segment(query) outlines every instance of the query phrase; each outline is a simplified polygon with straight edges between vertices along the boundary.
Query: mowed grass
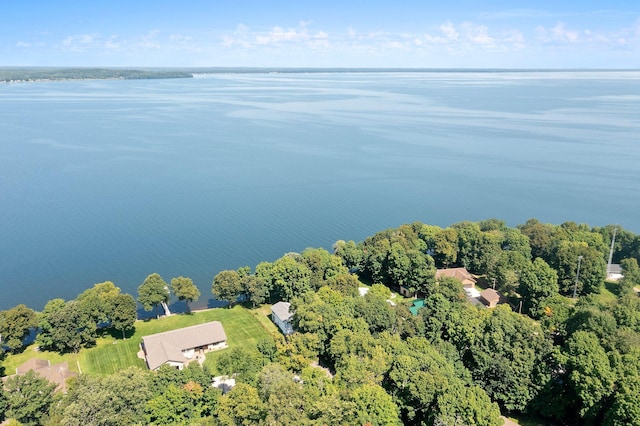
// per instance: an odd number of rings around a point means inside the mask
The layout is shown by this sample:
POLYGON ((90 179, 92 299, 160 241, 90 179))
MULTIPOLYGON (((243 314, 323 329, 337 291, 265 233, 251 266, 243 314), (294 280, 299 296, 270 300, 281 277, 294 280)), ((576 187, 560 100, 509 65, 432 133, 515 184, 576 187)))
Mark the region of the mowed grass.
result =
MULTIPOLYGON (((97 340, 95 347, 81 350, 78 354, 67 354, 61 355, 51 352, 34 352, 34 346, 29 347, 21 354, 8 356, 3 363, 5 374, 12 374, 17 367, 31 358, 50 359, 52 364, 57 362, 68 361, 71 369, 77 372, 78 363, 82 374, 108 375, 132 366, 146 368, 144 360, 140 359, 137 355, 140 350, 140 343, 143 336, 149 335, 213 321, 221 321, 227 336, 228 348, 239 347, 247 349, 254 349, 259 340, 272 338, 270 334, 276 330, 275 325, 265 322, 270 320, 263 315, 261 309, 252 311, 238 305, 231 309, 225 308, 219 308, 195 312, 190 315, 181 314, 163 318, 141 321, 137 321, 135 325, 135 332, 124 340, 120 338, 115 338, 107 334, 97 340)), ((214 359, 227 349, 207 354, 207 360, 206 365, 215 366, 214 359)))

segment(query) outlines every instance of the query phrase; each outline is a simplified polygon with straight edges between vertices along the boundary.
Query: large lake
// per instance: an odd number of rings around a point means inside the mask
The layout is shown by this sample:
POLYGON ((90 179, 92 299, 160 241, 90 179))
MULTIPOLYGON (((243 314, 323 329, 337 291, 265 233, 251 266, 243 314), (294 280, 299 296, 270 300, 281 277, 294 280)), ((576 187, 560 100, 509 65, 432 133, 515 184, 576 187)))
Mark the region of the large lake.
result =
POLYGON ((167 280, 180 275, 192 277, 203 293, 199 306, 211 304, 211 281, 218 271, 274 260, 290 251, 330 246, 339 239, 360 241, 377 231, 414 221, 446 226, 459 221, 497 217, 514 226, 534 217, 553 224, 571 220, 597 226, 616 224, 640 233, 640 72, 398 72, 394 73, 218 74, 175 80, 44 82, 0 85, 0 310, 24 303, 39 311, 50 298, 72 298, 92 284, 109 280, 133 295, 148 274, 158 272, 167 280))

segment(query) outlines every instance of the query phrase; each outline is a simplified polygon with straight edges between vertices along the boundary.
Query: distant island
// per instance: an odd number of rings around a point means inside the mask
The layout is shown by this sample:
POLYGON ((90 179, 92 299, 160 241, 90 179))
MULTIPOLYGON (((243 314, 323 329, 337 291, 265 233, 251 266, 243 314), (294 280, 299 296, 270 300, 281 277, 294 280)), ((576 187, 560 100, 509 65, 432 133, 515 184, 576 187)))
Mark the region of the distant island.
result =
POLYGON ((113 79, 129 80, 144 79, 192 78, 193 74, 184 70, 148 69, 130 69, 108 68, 69 68, 12 67, 8 68, 0 68, 0 82, 54 81, 69 80, 77 80, 98 79, 102 80, 113 79))

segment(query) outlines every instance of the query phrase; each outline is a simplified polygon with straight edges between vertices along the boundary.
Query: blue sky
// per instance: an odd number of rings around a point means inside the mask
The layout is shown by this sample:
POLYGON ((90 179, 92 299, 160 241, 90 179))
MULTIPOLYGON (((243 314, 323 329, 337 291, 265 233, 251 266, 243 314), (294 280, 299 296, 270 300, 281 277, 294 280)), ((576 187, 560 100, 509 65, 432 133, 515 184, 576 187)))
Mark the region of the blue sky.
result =
POLYGON ((164 66, 351 67, 584 68, 640 68, 640 0, 581 1, 521 1, 491 0, 479 1, 327 0, 319 1, 189 0, 179 1, 147 0, 106 0, 11 1, 0 9, 0 66, 164 66))

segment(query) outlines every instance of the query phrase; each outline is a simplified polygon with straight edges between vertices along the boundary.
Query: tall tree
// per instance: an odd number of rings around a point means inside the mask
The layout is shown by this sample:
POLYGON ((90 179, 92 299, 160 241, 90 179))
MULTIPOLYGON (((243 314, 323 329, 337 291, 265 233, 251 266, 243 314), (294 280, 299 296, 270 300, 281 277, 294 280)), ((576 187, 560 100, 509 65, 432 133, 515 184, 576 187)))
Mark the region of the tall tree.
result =
POLYGON ((566 345, 567 361, 567 371, 570 385, 577 399, 575 403, 579 411, 580 416, 585 420, 592 421, 598 417, 614 390, 615 378, 615 373, 611 367, 610 362, 604 349, 600 344, 595 334, 583 331, 578 331, 571 336, 566 345))
POLYGON ((24 304, 20 304, 6 311, 0 311, 0 351, 2 351, 2 346, 8 347, 13 352, 17 351, 23 346, 23 342, 29 334, 38 324, 35 312, 24 304))
POLYGON ((241 278, 237 271, 233 270, 226 270, 218 273, 214 278, 212 285, 212 292, 216 299, 228 302, 230 307, 237 301, 238 297, 243 293, 242 283, 241 278))
POLYGON ((149 386, 150 379, 149 372, 134 367, 130 367, 117 373, 107 376, 81 375, 71 383, 67 396, 64 401, 65 406, 63 412, 62 424, 66 426, 101 425, 110 426, 136 424, 143 424, 145 420, 144 413, 145 404, 152 396, 149 386))
POLYGON ((60 352, 78 352, 80 348, 95 344, 96 334, 95 322, 89 313, 82 308, 82 303, 74 300, 65 303, 62 299, 55 299, 47 303, 40 319, 40 332, 37 337, 37 340, 43 348, 60 352))
POLYGON ((111 326, 116 330, 121 331, 124 339, 125 337, 125 333, 133 329, 137 316, 137 307, 135 299, 130 294, 120 294, 113 299, 113 310, 111 316, 111 326))
POLYGON ((294 254, 288 254, 274 261, 272 271, 271 269, 273 287, 277 294, 284 300, 290 300, 302 294, 311 289, 310 279, 311 275, 311 270, 303 263, 299 262, 294 254))
POLYGON ((559 290, 557 273, 541 258, 536 258, 533 262, 526 266, 520 273, 518 291, 523 298, 523 305, 525 312, 535 311, 539 311, 541 301, 556 294, 559 290))
POLYGON ((509 410, 523 411, 529 402, 534 398, 548 379, 549 373, 546 366, 546 357, 550 354, 551 347, 540 327, 527 317, 516 314, 506 305, 500 305, 483 317, 481 325, 470 344, 469 356, 465 358, 465 363, 470 370, 475 381, 484 388, 491 398, 509 410))
POLYGON ((228 393, 220 398, 217 415, 219 423, 225 426, 248 425, 246 426, 258 424, 265 418, 267 411, 267 407, 260 398, 257 389, 244 383, 239 383, 228 393))
POLYGON ((399 411, 398 407, 391 397, 381 386, 374 384, 365 384, 354 389, 350 396, 350 398, 354 405, 354 420, 353 424, 367 425, 388 425, 390 426, 402 424, 399 417, 399 411))
POLYGON ((7 396, 5 395, 4 386, 0 384, 0 423, 2 423, 5 419, 5 413, 8 405, 7 396))
POLYGON ((198 299, 201 294, 198 288, 194 284, 190 278, 181 276, 176 278, 172 278, 171 283, 171 287, 174 293, 179 300, 184 300, 186 304, 186 309, 187 313, 190 313, 190 308, 189 303, 198 299))
POLYGON ((556 255, 557 261, 556 268, 558 272, 558 277, 561 289, 566 294, 572 294, 575 285, 577 294, 583 294, 598 293, 602 287, 606 276, 606 264, 605 259, 602 253, 596 249, 583 242, 576 242, 564 240, 559 243, 556 255), (578 273, 578 263, 579 259, 580 268, 578 273), (576 277, 578 278, 576 287, 576 277))
POLYGON ((361 246, 357 244, 352 240, 346 242, 343 240, 338 240, 334 245, 334 254, 340 257, 345 265, 349 270, 357 269, 361 267, 363 259, 363 254, 361 246))
POLYGON ((19 421, 25 425, 37 425, 42 424, 42 420, 50 413, 50 410, 55 401, 55 395, 54 393, 56 386, 40 376, 31 369, 26 374, 13 376, 8 379, 5 384, 5 388, 7 400, 7 408, 5 416, 19 421))
POLYGON ((76 300, 81 303, 82 309, 86 311, 91 317, 92 321, 96 324, 105 323, 111 320, 111 315, 113 311, 113 301, 120 294, 120 288, 116 287, 110 280, 105 282, 96 284, 91 288, 86 290, 79 295, 76 300))
POLYGON ((147 277, 144 281, 138 288, 138 302, 141 303, 146 311, 150 311, 160 304, 163 308, 166 316, 171 314, 167 305, 170 298, 170 292, 167 284, 158 273, 153 273, 147 277))

